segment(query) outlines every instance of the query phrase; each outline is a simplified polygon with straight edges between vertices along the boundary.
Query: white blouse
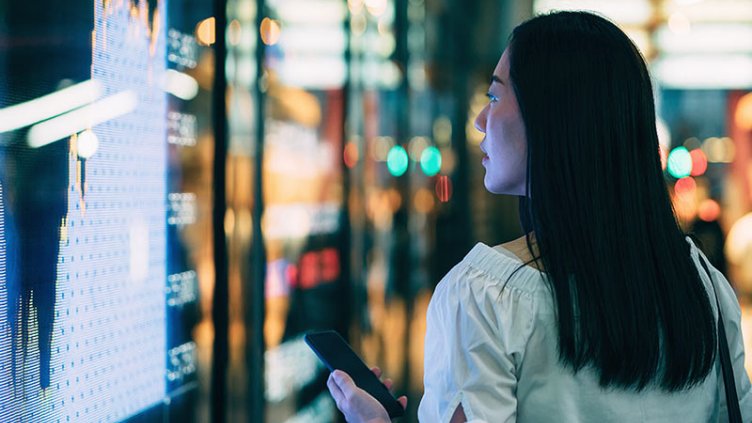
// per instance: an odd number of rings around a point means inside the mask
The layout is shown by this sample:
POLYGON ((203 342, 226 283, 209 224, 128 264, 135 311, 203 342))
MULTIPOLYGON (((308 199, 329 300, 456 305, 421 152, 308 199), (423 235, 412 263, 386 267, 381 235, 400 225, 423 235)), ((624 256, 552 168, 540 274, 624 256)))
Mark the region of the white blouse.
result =
MULTIPOLYGON (((419 406, 418 416, 421 422, 448 422, 460 403, 469 422, 666 422, 727 422, 725 396, 719 360, 704 382, 690 390, 674 393, 648 388, 639 393, 618 389, 602 389, 593 370, 586 369, 574 374, 559 363, 553 298, 540 273, 527 265, 515 274, 502 289, 508 277, 522 262, 506 249, 478 243, 442 280, 436 288, 428 308, 425 347, 424 395, 419 406)), ((735 293, 720 272, 709 265, 718 290, 744 422, 752 422, 752 396, 749 379, 744 368, 744 353, 740 324, 741 312, 735 293)), ((713 309, 717 316, 714 291, 698 260, 699 249, 688 239, 692 256, 706 286, 713 309)))

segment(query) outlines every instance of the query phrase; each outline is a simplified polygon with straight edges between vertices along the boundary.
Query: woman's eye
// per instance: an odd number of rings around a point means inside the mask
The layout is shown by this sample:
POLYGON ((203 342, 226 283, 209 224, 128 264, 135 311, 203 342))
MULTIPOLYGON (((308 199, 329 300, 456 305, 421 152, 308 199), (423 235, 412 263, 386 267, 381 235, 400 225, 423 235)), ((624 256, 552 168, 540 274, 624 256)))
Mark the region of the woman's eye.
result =
POLYGON ((489 102, 494 102, 498 101, 498 98, 489 92, 487 93, 486 94, 487 99, 488 97, 489 102))

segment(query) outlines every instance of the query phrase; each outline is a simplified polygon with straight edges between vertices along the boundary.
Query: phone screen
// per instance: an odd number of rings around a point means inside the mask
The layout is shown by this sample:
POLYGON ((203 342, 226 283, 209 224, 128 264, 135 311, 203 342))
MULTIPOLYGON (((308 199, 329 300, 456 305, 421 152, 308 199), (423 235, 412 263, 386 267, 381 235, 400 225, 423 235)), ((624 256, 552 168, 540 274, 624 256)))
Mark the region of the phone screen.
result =
POLYGON ((402 416, 404 412, 402 405, 395 399, 383 383, 379 380, 339 334, 334 331, 310 332, 304 336, 304 340, 331 372, 336 369, 344 371, 350 375, 358 387, 366 391, 383 405, 391 418, 402 416))

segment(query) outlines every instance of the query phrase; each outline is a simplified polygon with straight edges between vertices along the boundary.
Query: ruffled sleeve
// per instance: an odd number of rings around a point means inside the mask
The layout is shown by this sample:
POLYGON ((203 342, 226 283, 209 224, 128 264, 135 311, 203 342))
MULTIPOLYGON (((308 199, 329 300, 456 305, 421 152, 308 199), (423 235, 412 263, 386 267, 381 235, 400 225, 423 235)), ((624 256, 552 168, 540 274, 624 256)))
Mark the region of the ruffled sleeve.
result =
POLYGON ((425 345, 424 395, 419 408, 419 420, 427 422, 448 422, 460 403, 469 422, 515 422, 517 408, 516 393, 517 379, 525 351, 525 346, 532 330, 534 315, 534 299, 530 294, 506 283, 504 276, 511 273, 506 271, 494 274, 469 264, 466 259, 451 271, 437 287, 428 309, 425 345))

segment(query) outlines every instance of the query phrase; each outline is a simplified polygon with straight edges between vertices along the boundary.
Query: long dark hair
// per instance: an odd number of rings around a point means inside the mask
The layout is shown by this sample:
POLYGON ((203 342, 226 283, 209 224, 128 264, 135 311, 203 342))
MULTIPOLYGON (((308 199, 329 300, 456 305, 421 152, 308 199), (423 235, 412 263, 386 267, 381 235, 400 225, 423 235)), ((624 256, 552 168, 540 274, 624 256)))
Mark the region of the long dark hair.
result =
POLYGON ((690 248, 676 220, 661 169, 652 88, 645 62, 636 47, 621 30, 604 18, 585 12, 558 12, 532 18, 515 28, 510 39, 510 75, 527 135, 527 196, 520 200, 521 221, 527 234, 533 233, 537 250, 535 254, 528 236, 528 249, 542 264, 556 304, 559 354, 562 363, 576 372, 590 366, 599 374, 601 386, 641 390, 651 385, 675 392, 701 383, 714 365, 716 338, 715 324, 709 298, 690 255, 690 248))

